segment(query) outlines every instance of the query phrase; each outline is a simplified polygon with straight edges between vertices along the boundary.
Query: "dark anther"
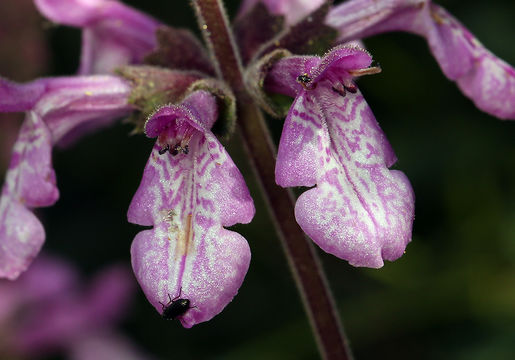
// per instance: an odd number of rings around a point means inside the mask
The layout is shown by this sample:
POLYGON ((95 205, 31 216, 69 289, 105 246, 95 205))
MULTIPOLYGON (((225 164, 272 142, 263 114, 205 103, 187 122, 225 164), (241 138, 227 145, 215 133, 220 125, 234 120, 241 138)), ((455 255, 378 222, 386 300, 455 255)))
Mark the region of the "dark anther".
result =
POLYGON ((341 96, 345 96, 345 89, 342 85, 342 87, 338 86, 340 87, 333 86, 332 89, 334 92, 341 96))
POLYGON ((169 151, 170 147, 169 144, 165 144, 167 145, 163 148, 159 150, 159 155, 162 155, 168 151, 169 151))
POLYGON ((182 147, 182 151, 184 154, 188 154, 189 152, 189 145, 185 145, 185 146, 183 149, 182 147))
POLYGON ((172 148, 170 149, 170 153, 172 156, 176 156, 177 155, 182 151, 182 147, 178 144, 177 144, 172 148))
POLYGON ((358 90, 357 86, 355 84, 351 83, 347 84, 349 85, 344 85, 344 88, 351 93, 355 94, 358 90))
POLYGON ((345 87, 340 83, 335 84, 337 85, 332 86, 332 90, 340 95, 340 96, 345 97, 346 93, 345 87))

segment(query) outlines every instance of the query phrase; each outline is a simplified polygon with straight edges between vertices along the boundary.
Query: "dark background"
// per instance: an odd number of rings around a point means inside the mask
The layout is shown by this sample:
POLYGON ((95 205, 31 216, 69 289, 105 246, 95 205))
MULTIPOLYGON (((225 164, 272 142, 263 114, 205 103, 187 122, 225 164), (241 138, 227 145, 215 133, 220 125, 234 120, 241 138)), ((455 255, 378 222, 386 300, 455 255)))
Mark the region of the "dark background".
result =
MULTIPOLYGON (((320 251, 356 359, 514 359, 515 352, 515 123, 496 119, 478 110, 441 72, 422 38, 406 34, 386 34, 369 39, 364 43, 384 70, 381 74, 364 78, 358 83, 399 158, 394 168, 404 171, 410 179, 416 193, 416 216, 412 241, 403 257, 379 270, 353 268, 343 261, 320 251)), ((237 138, 228 145, 229 151, 245 176, 258 210, 253 224, 234 227, 249 240, 253 255, 250 270, 238 295, 226 309, 212 320, 189 329, 183 329, 178 322, 168 322, 161 319, 138 288, 131 309, 121 327, 134 343, 159 359, 318 359, 317 349, 282 252, 237 138)), ((44 250, 64 257, 78 266, 83 273, 90 274, 115 261, 130 263, 129 249, 132 239, 141 228, 126 222, 126 211, 141 177, 154 140, 140 136, 127 136, 131 126, 121 124, 84 139, 70 149, 54 151, 54 161, 61 197, 56 205, 40 212, 48 234, 44 250)), ((483 1, 439 1, 466 25, 488 49, 511 64, 515 64, 515 3, 509 0, 483 1)), ((62 27, 49 27, 40 18, 41 28, 49 47, 48 65, 37 73, 44 76, 73 74, 79 65, 80 35, 79 30, 62 27)), ((132 0, 127 2, 174 26, 196 28, 196 23, 188 1, 155 1, 132 0)), ((0 74, 19 80, 16 67, 3 65, 0 74)), ((235 14, 239 1, 227 1, 228 12, 235 14)), ((277 137, 280 133, 281 123, 274 119, 271 123, 277 137)), ((24 66, 21 57, 16 66, 24 66)))

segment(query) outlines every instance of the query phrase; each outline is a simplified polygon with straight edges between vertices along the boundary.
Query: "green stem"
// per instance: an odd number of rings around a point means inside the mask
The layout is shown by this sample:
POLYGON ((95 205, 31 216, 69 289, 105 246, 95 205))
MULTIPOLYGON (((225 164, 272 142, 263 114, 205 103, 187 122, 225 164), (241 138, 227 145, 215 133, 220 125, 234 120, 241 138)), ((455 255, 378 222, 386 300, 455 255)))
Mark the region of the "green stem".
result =
POLYGON ((294 219, 294 197, 291 191, 278 187, 275 183, 274 169, 276 150, 264 120, 263 114, 246 91, 244 84, 242 66, 221 0, 193 0, 193 5, 199 20, 199 24, 216 66, 218 76, 227 82, 235 92, 238 102, 238 114, 240 131, 252 162, 255 173, 258 178, 270 212, 301 296, 323 359, 336 360, 352 358, 343 330, 337 310, 323 270, 312 242, 306 237, 294 219))

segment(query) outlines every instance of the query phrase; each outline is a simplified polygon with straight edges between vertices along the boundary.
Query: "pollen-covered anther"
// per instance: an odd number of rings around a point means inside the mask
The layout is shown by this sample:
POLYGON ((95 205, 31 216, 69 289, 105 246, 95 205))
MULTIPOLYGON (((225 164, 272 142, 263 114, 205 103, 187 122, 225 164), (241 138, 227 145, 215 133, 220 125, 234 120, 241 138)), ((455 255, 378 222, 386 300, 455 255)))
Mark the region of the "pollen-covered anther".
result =
POLYGON ((181 153, 185 154, 185 155, 189 153, 189 146, 188 144, 190 139, 186 139, 188 140, 183 140, 179 143, 178 143, 169 149, 170 154, 173 156, 175 156, 181 153))

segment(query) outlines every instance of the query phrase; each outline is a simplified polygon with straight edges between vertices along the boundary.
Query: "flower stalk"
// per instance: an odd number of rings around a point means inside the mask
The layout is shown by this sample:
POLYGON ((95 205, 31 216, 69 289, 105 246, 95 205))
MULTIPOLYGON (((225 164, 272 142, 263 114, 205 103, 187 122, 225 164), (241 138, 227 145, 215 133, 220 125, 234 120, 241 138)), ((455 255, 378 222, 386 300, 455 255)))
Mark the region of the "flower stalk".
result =
POLYGON ((322 267, 311 241, 307 238, 294 219, 294 196, 290 190, 281 188, 275 184, 274 166, 276 155, 276 148, 272 141, 262 113, 245 89, 240 58, 236 49, 223 6, 220 0, 194 0, 192 3, 198 17, 199 25, 215 63, 217 74, 231 86, 238 100, 238 115, 240 132, 252 162, 254 171, 258 179, 276 229, 301 296, 321 353, 324 359, 348 359, 352 358, 350 349, 342 327, 338 313, 322 267))

